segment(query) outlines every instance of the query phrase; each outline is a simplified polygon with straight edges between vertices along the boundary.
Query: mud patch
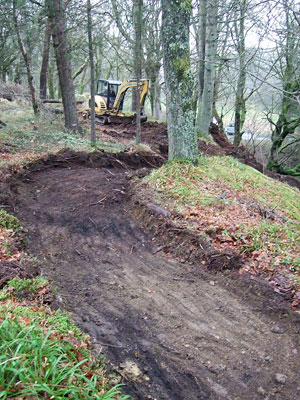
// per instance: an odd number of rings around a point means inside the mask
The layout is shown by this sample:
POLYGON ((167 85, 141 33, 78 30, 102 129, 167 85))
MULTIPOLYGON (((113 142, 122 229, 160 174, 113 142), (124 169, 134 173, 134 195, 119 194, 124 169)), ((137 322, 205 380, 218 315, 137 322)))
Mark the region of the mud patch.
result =
POLYGON ((226 399, 231 400, 260 399, 264 397, 273 400, 290 400, 299 398, 299 341, 300 319, 290 313, 283 299, 277 294, 269 300, 263 287, 252 283, 250 279, 205 273, 201 262, 181 263, 158 252, 153 240, 127 212, 129 183, 126 178, 131 167, 125 161, 125 155, 120 164, 115 160, 82 163, 75 163, 74 158, 41 164, 41 171, 35 163, 35 173, 27 171, 14 180, 10 188, 16 198, 14 205, 18 217, 29 230, 29 251, 39 259, 43 274, 54 280, 62 306, 71 311, 76 322, 92 335, 95 350, 102 351, 116 368, 135 374, 135 379, 127 381, 126 389, 135 399, 183 400, 226 399), (286 374, 286 384, 280 384, 275 380, 276 374, 286 374), (271 330, 278 325, 285 326, 282 335, 271 330))

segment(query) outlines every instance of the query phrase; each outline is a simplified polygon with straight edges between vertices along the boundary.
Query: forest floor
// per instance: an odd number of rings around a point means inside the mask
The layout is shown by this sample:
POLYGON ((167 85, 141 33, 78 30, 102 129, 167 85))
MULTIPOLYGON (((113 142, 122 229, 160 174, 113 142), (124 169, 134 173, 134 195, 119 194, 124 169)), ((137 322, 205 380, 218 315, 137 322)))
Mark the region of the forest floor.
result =
MULTIPOLYGON (((150 170, 163 164, 166 151, 166 128, 161 124, 149 123, 143 129, 144 139, 152 149, 146 153, 138 153, 133 142, 133 128, 128 126, 98 127, 98 137, 101 142, 108 143, 114 135, 123 144, 125 152, 114 153, 62 151, 41 157, 37 150, 22 167, 14 165, 19 153, 12 150, 6 137, 7 158, 1 172, 1 204, 9 206, 27 230, 28 243, 25 251, 37 260, 34 264, 46 276, 53 280, 58 293, 53 305, 70 310, 75 322, 90 334, 96 352, 103 353, 125 380, 125 391, 137 399, 203 400, 208 399, 250 400, 260 399, 300 400, 299 373, 300 369, 299 346, 300 318, 290 307, 290 287, 286 292, 277 290, 257 274, 240 274, 241 258, 228 246, 216 248, 214 243, 205 239, 197 240, 193 229, 176 225, 178 214, 174 211, 172 202, 169 210, 157 203, 140 184, 142 177, 148 174, 150 170), (196 247, 202 248, 199 259, 196 247)), ((199 145, 205 154, 232 154, 252 165, 256 160, 234 148, 220 149, 217 146, 201 141, 199 145)), ((31 275, 32 263, 28 260, 20 265, 16 248, 10 247, 10 256, 4 252, 7 261, 15 263, 17 272, 26 276, 26 267, 31 275)), ((7 270, 3 282, 14 273, 7 270)))

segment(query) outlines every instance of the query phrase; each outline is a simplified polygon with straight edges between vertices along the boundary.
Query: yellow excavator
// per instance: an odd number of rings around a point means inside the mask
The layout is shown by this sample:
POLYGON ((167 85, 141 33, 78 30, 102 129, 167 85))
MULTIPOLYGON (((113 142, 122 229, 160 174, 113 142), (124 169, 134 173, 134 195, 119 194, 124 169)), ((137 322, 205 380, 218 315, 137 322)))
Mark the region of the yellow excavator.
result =
MULTIPOLYGON (((135 116, 127 117, 123 111, 123 105, 126 92, 130 88, 137 88, 137 80, 133 79, 125 81, 106 80, 100 79, 97 83, 97 92, 95 96, 95 111, 96 119, 103 124, 116 123, 126 123, 135 121, 135 116)), ((141 118, 141 122, 147 121, 147 116, 143 113, 144 103, 149 87, 149 80, 145 79, 141 79, 139 82, 141 118)), ((89 101, 89 115, 91 110, 91 98, 89 101)))

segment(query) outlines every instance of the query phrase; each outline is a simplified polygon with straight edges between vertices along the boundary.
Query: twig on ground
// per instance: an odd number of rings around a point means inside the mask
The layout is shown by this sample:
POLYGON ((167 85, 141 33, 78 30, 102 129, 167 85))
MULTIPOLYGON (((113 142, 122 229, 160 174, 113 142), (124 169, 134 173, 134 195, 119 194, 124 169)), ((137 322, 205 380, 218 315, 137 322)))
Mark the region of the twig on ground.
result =
POLYGON ((87 205, 89 206, 93 206, 98 205, 104 201, 105 199, 106 201, 107 196, 104 197, 95 203, 91 203, 87 205))

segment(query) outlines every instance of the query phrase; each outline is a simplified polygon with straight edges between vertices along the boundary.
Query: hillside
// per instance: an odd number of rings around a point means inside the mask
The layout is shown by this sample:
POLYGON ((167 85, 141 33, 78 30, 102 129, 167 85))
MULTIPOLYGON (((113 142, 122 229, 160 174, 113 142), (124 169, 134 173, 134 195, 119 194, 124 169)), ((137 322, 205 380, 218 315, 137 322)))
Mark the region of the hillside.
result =
MULTIPOLYGON (((298 344, 300 288, 299 245, 300 195, 298 189, 266 176, 238 160, 254 163, 252 159, 234 148, 222 149, 211 143, 199 141, 200 154, 197 165, 180 162, 165 162, 166 130, 164 125, 153 123, 144 124, 142 147, 133 144, 134 127, 120 125, 97 128, 99 149, 90 149, 87 129, 83 137, 63 132, 61 121, 46 114, 34 124, 26 106, 11 102, 1 102, 0 107, 1 133, 1 170, 0 174, 1 232, 1 311, 3 321, 16 321, 18 330, 35 329, 30 320, 40 327, 34 334, 38 339, 46 337, 49 329, 54 331, 51 339, 64 342, 75 349, 75 365, 83 356, 91 359, 78 368, 78 376, 83 376, 83 386, 78 386, 80 394, 86 382, 84 376, 92 377, 108 391, 116 381, 125 383, 124 391, 136 398, 185 399, 187 391, 191 399, 254 398, 295 399, 299 369, 298 344), (102 368, 86 351, 90 339, 75 327, 65 314, 50 310, 49 306, 69 311, 75 323, 90 335, 94 354, 106 357, 119 377, 113 377, 101 361, 102 368), (34 277, 39 271, 54 283, 55 295, 48 281, 34 277)), ((117 389, 112 390, 110 398, 118 398, 117 389)))

